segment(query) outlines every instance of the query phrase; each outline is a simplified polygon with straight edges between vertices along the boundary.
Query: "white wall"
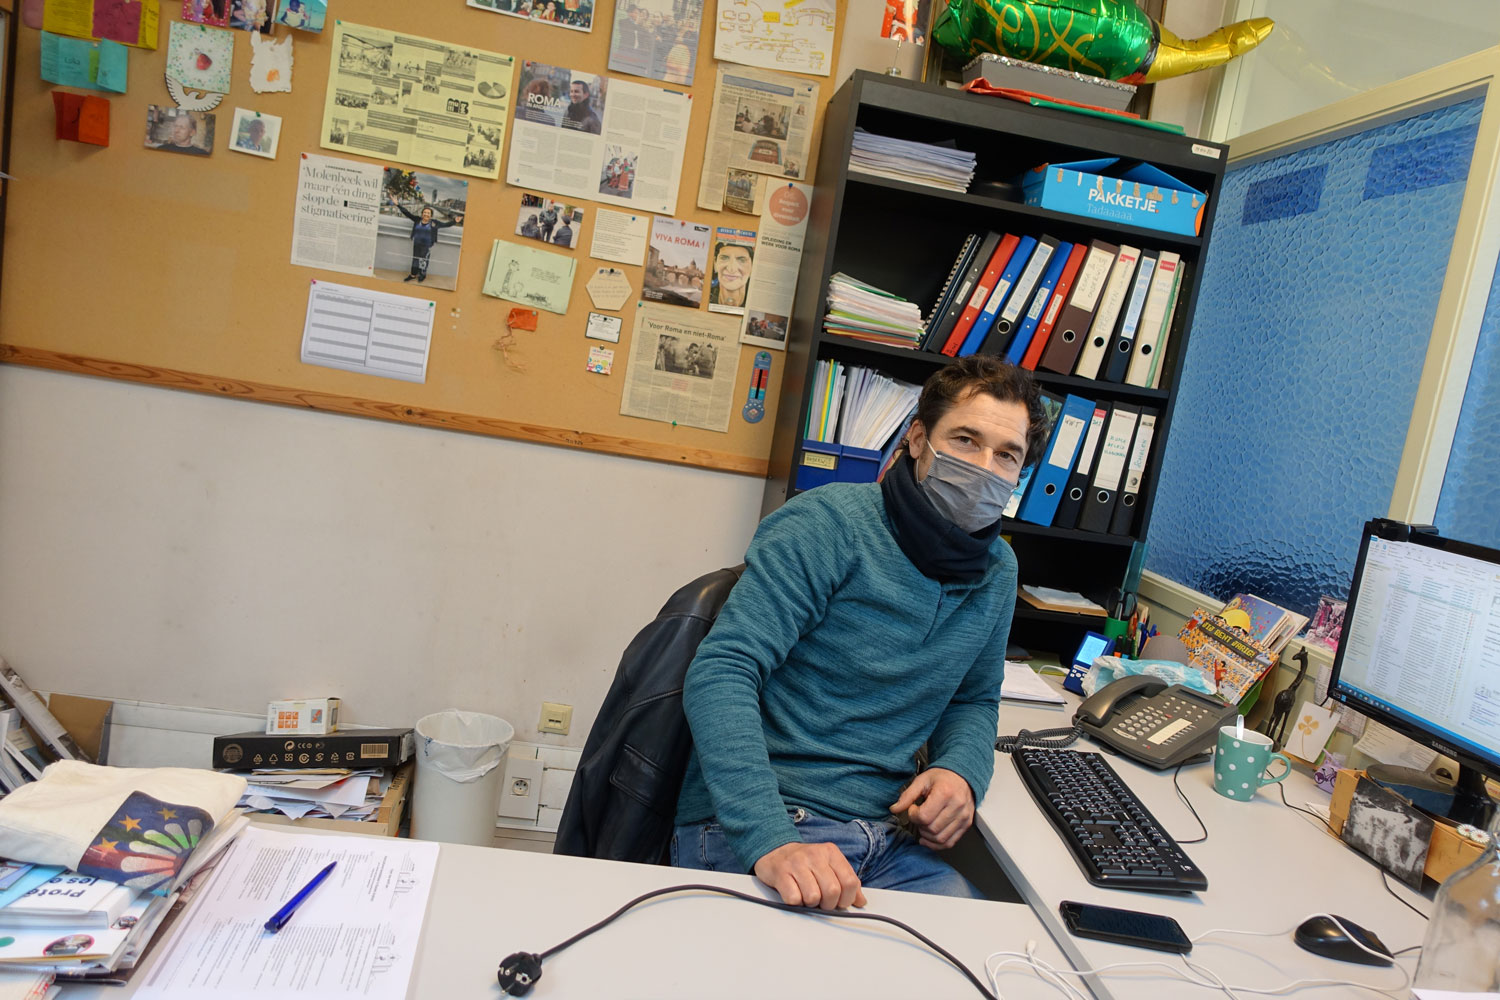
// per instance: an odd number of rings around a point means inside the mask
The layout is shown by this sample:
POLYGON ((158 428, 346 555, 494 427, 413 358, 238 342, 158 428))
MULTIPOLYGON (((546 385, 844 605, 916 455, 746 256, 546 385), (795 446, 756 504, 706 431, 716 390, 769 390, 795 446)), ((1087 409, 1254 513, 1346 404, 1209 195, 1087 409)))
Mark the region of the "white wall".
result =
POLYGON ((337 694, 354 723, 407 724, 433 709, 456 706, 500 714, 516 724, 518 740, 581 746, 624 647, 672 591, 701 572, 739 562, 757 521, 763 482, 754 478, 0 365, 0 651, 36 689, 257 713, 273 698, 337 694), (542 737, 534 729, 542 699, 576 705, 569 737, 542 737))

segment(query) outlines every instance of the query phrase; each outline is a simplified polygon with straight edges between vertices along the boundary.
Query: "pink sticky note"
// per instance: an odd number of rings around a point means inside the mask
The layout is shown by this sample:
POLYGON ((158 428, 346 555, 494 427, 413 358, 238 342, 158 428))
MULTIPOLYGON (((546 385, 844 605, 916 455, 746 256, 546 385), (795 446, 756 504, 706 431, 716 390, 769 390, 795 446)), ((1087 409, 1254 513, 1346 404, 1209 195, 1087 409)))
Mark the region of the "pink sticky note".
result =
POLYGON ((94 0, 93 32, 96 37, 105 38, 125 44, 135 45, 139 42, 140 24, 143 5, 142 0, 94 0))
POLYGON ((28 27, 38 30, 43 29, 45 0, 23 0, 22 9, 23 23, 28 27))

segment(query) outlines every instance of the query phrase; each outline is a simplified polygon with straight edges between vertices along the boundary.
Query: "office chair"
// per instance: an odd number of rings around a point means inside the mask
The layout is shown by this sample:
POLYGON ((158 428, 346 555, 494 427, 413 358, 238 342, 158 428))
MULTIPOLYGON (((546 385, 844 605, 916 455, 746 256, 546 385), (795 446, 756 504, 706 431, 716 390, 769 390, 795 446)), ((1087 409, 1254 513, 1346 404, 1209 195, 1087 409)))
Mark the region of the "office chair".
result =
POLYGON ((745 569, 743 564, 703 575, 673 593, 652 622, 640 631, 625 650, 610 688, 587 738, 559 826, 553 853, 643 863, 665 863, 681 785, 691 749, 691 735, 682 707, 683 679, 702 639, 708 634, 731 589, 745 569))

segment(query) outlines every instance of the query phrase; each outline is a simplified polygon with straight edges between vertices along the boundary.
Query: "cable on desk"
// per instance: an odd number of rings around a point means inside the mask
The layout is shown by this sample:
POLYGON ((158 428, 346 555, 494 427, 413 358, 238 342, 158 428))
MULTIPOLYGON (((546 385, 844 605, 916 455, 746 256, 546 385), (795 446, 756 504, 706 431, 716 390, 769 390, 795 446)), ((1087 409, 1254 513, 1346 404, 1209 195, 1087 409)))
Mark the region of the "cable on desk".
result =
POLYGON ((1023 729, 1018 734, 999 737, 995 743, 995 751, 1003 753, 1013 753, 1016 749, 1025 747, 1039 749, 1060 749, 1070 747, 1082 736, 1082 728, 1075 726, 1033 731, 1023 729))
POLYGON ((1181 769, 1188 761, 1178 764, 1173 773, 1173 782, 1178 796, 1187 807, 1202 830, 1202 836, 1193 840, 1177 840, 1178 845, 1182 845, 1202 843, 1208 840, 1209 835, 1205 824, 1181 788, 1178 780, 1181 769))
POLYGON ((717 886, 702 884, 684 884, 653 890, 630 900, 613 913, 562 942, 540 953, 517 952, 507 957, 498 968, 497 978, 505 995, 526 996, 541 977, 542 962, 608 925, 634 907, 650 899, 674 893, 697 891, 721 894, 768 907, 805 915, 834 918, 872 920, 896 926, 919 940, 945 959, 957 969, 989 1000, 998 1000, 975 974, 955 956, 919 931, 896 919, 880 914, 836 910, 827 911, 788 904, 717 886))
MULTIPOLYGON (((1391 896, 1425 920, 1430 919, 1428 915, 1396 893, 1389 883, 1386 871, 1373 861, 1360 852, 1354 851, 1357 856, 1376 866, 1380 873, 1383 886, 1391 896)), ((1283 803, 1287 807, 1314 817, 1320 821, 1333 835, 1342 841, 1340 831, 1321 815, 1309 809, 1293 805, 1287 800, 1283 786, 1279 782, 1276 787, 1283 803)))

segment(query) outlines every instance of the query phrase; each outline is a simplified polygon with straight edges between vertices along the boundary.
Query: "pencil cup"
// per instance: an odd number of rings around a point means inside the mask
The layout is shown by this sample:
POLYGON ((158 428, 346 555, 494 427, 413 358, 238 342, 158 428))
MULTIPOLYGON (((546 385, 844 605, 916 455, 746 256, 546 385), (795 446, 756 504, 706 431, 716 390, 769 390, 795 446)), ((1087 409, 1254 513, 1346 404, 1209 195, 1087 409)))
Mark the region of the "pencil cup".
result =
POLYGON ((1232 799, 1248 801, 1262 785, 1280 782, 1287 777, 1291 769, 1287 756, 1272 751, 1272 741, 1262 734, 1247 729, 1237 735, 1236 726, 1225 726, 1220 728, 1214 762, 1214 788, 1219 794, 1232 799), (1274 778, 1265 774, 1273 761, 1279 761, 1284 765, 1282 773, 1274 778))

